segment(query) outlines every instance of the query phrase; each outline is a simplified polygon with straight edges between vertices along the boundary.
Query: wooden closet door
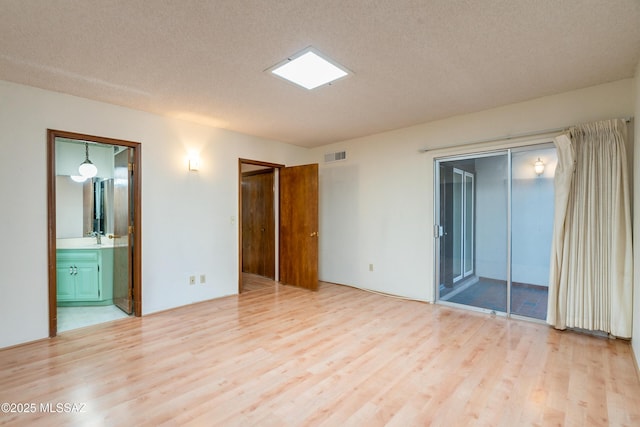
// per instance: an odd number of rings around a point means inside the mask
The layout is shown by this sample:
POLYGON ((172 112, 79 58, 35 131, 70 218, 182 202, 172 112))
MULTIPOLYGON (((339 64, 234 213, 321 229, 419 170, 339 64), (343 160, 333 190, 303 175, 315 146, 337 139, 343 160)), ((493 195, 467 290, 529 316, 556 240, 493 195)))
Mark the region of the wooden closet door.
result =
POLYGON ((317 290, 318 284, 318 164, 312 164, 303 166, 289 167, 280 169, 280 253, 279 262, 280 282, 312 290, 317 290))

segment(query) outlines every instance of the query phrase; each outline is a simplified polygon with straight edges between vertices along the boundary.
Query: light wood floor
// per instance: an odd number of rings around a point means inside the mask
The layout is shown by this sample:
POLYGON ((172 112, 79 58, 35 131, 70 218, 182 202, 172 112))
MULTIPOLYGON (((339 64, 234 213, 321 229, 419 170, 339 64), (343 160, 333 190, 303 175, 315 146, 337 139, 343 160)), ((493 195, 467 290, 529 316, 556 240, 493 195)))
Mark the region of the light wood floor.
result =
POLYGON ((57 338, 0 351, 0 403, 84 403, 83 413, 60 413, 12 414, 0 413, 0 423, 19 425, 95 425, 298 426, 315 425, 338 426, 440 426, 640 425, 640 386, 629 343, 567 332, 559 332, 539 324, 496 317, 446 307, 396 299, 341 286, 322 283, 317 293, 279 285, 140 318, 125 319, 63 334, 57 338))
POLYGON ((258 275, 242 272, 242 292, 246 292, 256 290, 272 289, 277 283, 272 280, 258 275))

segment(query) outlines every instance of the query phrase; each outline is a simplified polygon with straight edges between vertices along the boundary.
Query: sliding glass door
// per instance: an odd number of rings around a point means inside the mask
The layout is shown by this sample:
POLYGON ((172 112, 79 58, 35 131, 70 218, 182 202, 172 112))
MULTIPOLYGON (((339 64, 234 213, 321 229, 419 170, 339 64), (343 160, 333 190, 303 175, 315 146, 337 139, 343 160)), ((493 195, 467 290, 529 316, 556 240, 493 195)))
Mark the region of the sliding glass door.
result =
POLYGON ((507 306, 507 293, 493 291, 490 295, 479 290, 489 287, 506 290, 508 248, 507 243, 507 196, 508 161, 506 152, 496 153, 449 158, 436 161, 439 177, 437 189, 439 204, 439 264, 440 268, 438 292, 440 300, 477 307, 483 309, 506 312, 507 306))
POLYGON ((542 319, 546 316, 546 293, 553 212, 553 169, 555 165, 555 151, 553 147, 544 146, 443 158, 435 160, 436 180, 436 251, 437 301, 446 303, 466 306, 485 311, 520 315, 542 319), (537 174, 534 168, 538 158, 547 160, 545 173, 537 174))

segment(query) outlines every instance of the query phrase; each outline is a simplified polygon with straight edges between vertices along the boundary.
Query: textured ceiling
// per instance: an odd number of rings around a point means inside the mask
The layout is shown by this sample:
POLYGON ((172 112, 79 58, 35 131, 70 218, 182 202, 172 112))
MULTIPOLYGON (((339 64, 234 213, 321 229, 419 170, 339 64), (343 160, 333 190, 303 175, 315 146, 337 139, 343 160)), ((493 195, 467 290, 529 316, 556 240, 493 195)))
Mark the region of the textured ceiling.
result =
POLYGON ((315 146, 631 77, 640 58, 640 0, 200 0, 0 0, 0 79, 202 123, 303 146, 315 146), (267 74, 266 69, 311 44, 355 73, 351 77, 310 92, 267 74))

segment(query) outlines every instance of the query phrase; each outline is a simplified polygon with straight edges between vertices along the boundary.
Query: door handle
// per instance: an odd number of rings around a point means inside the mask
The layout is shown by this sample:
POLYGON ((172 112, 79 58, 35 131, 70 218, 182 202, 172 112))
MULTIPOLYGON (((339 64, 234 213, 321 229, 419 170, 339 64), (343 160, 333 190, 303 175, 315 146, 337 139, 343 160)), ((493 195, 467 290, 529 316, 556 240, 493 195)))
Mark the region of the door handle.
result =
POLYGON ((75 275, 79 274, 77 272, 77 266, 74 265, 73 269, 74 267, 74 275, 75 275))
POLYGON ((73 275, 73 266, 70 266, 69 269, 69 274, 72 275, 73 275))
POLYGON ((310 237, 317 237, 319 236, 318 232, 312 232, 310 235, 310 237))

